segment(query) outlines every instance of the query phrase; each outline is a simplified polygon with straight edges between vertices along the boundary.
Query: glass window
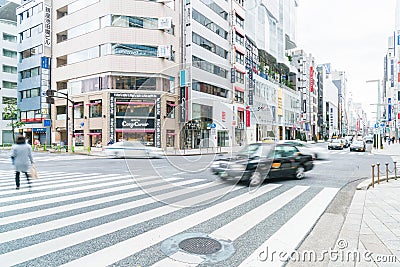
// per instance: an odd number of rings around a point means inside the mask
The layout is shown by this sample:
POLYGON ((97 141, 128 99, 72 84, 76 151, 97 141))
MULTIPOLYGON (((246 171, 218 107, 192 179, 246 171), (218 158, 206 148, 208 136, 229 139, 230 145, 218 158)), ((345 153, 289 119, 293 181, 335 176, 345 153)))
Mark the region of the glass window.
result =
POLYGON ((8 89, 17 89, 17 84, 16 82, 4 81, 2 83, 2 87, 8 89))
POLYGON ((167 119, 168 118, 175 118, 175 106, 176 106, 175 102, 171 101, 167 101, 166 112, 167 119))
POLYGON ((192 15, 193 19, 209 29, 223 38, 226 39, 228 35, 228 32, 203 15, 199 12, 194 9, 193 8, 193 13, 192 15))
POLYGON ((202 47, 223 58, 227 59, 228 55, 228 51, 227 51, 221 47, 213 43, 199 35, 195 33, 192 34, 192 42, 202 47))
POLYGON ((17 67, 7 65, 3 65, 3 72, 8 73, 16 74, 17 72, 17 67))
POLYGON ((17 58, 17 53, 16 51, 6 50, 8 49, 3 49, 3 56, 11 58, 17 58))
POLYGON ((126 104, 122 104, 122 102, 127 102, 126 100, 116 101, 121 104, 117 104, 117 111, 116 115, 118 116, 135 117, 154 117, 155 112, 154 114, 155 107, 154 100, 149 100, 143 99, 145 100, 137 100, 129 102, 126 104))
POLYGON ((3 40, 10 42, 16 43, 17 41, 17 36, 11 35, 12 34, 3 33, 3 40))
POLYGON ((72 38, 88 33, 99 29, 100 27, 99 23, 99 19, 96 19, 89 22, 75 27, 68 30, 67 33, 68 39, 72 38))
POLYGON ((111 54, 120 55, 144 56, 157 57, 157 47, 155 46, 151 46, 132 44, 112 44, 111 47, 111 54))
POLYGON ((236 62, 240 64, 244 65, 244 55, 237 51, 236 52, 236 62))
POLYGON ((241 17, 236 14, 236 25, 241 26, 239 27, 244 28, 244 21, 241 17))
POLYGON ((94 47, 80 51, 67 55, 67 64, 71 64, 99 57, 99 48, 100 47, 96 46, 94 47))
POLYGON ((2 103, 3 105, 12 104, 17 104, 17 99, 15 98, 7 97, 3 97, 2 99, 2 103))
POLYGON ((84 107, 83 102, 75 102, 74 107, 74 118, 84 118, 84 107))
POLYGON ((91 100, 89 104, 89 114, 90 118, 101 117, 102 115, 102 100, 91 100))

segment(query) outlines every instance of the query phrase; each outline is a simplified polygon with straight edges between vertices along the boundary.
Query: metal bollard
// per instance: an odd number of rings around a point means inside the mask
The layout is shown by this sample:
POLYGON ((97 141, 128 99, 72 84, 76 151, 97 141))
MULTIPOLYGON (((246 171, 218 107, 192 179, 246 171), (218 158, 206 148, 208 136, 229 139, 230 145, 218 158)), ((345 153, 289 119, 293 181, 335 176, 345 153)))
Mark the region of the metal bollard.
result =
POLYGON ((397 170, 396 163, 398 162, 394 161, 394 170, 395 176, 395 180, 397 180, 397 170))
POLYGON ((377 165, 377 182, 379 185, 380 181, 380 174, 379 171, 380 173, 380 169, 379 166, 380 168, 380 163, 375 164, 377 165))
POLYGON ((388 164, 390 164, 386 162, 385 164, 386 166, 386 181, 389 182, 388 175, 389 171, 388 168, 388 164))
POLYGON ((373 164, 371 165, 372 169, 372 186, 374 189, 374 170, 375 164, 373 164))

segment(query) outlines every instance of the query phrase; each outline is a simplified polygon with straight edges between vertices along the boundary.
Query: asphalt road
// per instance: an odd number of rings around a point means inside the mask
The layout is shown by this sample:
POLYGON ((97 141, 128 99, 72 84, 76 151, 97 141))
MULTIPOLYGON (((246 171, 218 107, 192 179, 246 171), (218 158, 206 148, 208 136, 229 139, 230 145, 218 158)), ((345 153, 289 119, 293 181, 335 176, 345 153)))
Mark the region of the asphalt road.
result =
MULTIPOLYGON (((14 187, 13 172, 7 153, 0 152, 0 262, 6 266, 93 266, 266 266, 271 257, 264 257, 273 250, 293 250, 299 246, 332 201, 345 207, 351 197, 351 190, 344 199, 338 190, 353 182, 369 176, 371 172, 370 165, 379 162, 383 165, 392 160, 388 156, 357 152, 326 150, 330 159, 316 161, 314 169, 307 173, 303 180, 282 179, 270 181, 259 188, 249 190, 246 186, 221 181, 207 169, 216 155, 176 157, 172 156, 161 159, 114 159, 80 155, 62 155, 35 153, 34 157, 40 176, 30 191, 22 178, 22 188, 17 192, 14 187), (182 246, 181 241, 187 241, 187 246, 182 246)), ((284 259, 274 258, 272 266, 284 265, 284 259)), ((323 147, 327 144, 315 144, 323 147)))

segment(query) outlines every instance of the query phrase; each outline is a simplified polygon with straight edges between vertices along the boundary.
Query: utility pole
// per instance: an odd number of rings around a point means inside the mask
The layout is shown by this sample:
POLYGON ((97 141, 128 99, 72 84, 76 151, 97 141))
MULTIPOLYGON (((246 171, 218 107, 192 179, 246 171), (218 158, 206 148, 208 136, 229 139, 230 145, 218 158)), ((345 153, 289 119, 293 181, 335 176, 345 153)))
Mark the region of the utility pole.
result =
POLYGON ((380 149, 384 148, 382 146, 381 134, 380 123, 381 117, 380 113, 381 99, 380 84, 380 80, 378 79, 376 80, 367 80, 366 82, 368 83, 373 82, 377 82, 378 84, 378 101, 376 113, 377 114, 376 119, 376 123, 380 124, 379 125, 378 132, 378 138, 376 144, 376 148, 379 149, 380 147, 380 149))

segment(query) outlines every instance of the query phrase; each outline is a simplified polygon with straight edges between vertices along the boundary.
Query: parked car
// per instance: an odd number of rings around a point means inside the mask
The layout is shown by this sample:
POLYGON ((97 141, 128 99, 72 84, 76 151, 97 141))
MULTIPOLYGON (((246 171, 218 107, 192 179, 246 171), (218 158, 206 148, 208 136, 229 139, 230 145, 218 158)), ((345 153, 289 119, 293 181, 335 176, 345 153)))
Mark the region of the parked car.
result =
POLYGON ((342 140, 340 139, 332 139, 330 143, 328 145, 328 150, 334 149, 338 149, 343 150, 344 144, 342 140))
POLYGON ((288 144, 254 143, 246 146, 238 153, 230 157, 220 158, 214 161, 211 167, 211 171, 223 180, 233 180, 246 182, 251 186, 256 186, 260 184, 266 179, 291 177, 301 179, 305 176, 305 172, 313 169, 313 161, 311 155, 302 154, 294 145, 288 144))
POLYGON ((322 148, 315 145, 312 145, 304 141, 298 140, 285 140, 280 142, 280 143, 287 144, 291 144, 297 147, 302 154, 307 154, 312 155, 314 160, 319 159, 328 159, 329 156, 327 152, 322 148))
POLYGON ((360 151, 365 152, 366 150, 366 145, 364 141, 360 140, 357 140, 353 142, 350 147, 350 151, 360 151))
POLYGON ((105 154, 109 156, 117 158, 126 157, 142 157, 155 158, 159 158, 163 157, 163 149, 149 146, 145 146, 145 145, 138 141, 122 141, 107 146, 104 150, 105 154))

